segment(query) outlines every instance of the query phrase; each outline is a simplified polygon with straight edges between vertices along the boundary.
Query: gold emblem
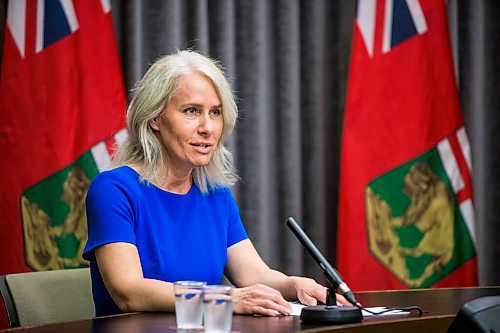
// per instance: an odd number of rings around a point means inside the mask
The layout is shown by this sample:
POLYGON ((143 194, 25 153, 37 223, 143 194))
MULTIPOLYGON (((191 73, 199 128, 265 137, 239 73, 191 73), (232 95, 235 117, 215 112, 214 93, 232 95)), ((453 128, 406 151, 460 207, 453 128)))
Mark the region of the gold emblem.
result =
POLYGON ((24 235, 27 261, 30 267, 37 271, 53 270, 63 268, 59 260, 59 250, 55 241, 55 234, 50 225, 50 218, 44 211, 40 209, 36 203, 32 203, 23 195, 21 201, 22 216, 24 228, 24 235))
POLYGON ((60 199, 69 206, 69 211, 65 217, 63 224, 56 226, 52 226, 50 216, 35 203, 30 201, 24 194, 21 199, 22 221, 23 219, 26 256, 27 262, 29 266, 38 271, 60 269, 67 267, 73 267, 88 266, 88 263, 81 257, 87 238, 87 228, 85 208, 85 198, 90 182, 82 168, 77 166, 70 171, 62 186, 63 192, 60 199), (61 252, 57 244, 57 239, 69 236, 73 234, 79 244, 75 254, 72 258, 62 257, 61 252))
POLYGON ((402 192, 408 196, 411 202, 402 216, 392 216, 392 207, 369 187, 365 188, 366 205, 369 240, 369 245, 372 252, 387 267, 410 287, 420 287, 424 281, 436 272, 440 271, 451 259, 453 255, 454 239, 454 207, 451 195, 446 185, 432 170, 426 162, 417 162, 410 169, 404 180, 404 185, 402 192), (401 228, 406 228, 412 226, 416 228, 424 235, 415 247, 402 246, 397 230, 401 228), (406 261, 406 257, 419 257, 424 255, 431 256, 432 260, 418 276, 411 275, 406 261))

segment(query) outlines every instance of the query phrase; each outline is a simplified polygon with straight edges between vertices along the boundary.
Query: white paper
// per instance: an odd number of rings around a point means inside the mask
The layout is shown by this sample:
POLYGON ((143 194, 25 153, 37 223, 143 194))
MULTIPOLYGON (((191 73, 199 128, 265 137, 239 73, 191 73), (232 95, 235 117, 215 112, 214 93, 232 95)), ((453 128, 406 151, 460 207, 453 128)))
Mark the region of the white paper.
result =
MULTIPOLYGON (((295 302, 289 302, 292 308, 292 312, 291 315, 298 316, 300 315, 302 308, 306 306, 305 305, 295 302)), ((379 314, 380 316, 389 315, 402 315, 407 314, 410 312, 399 310, 393 310, 391 311, 379 314)), ((382 311, 388 309, 385 307, 368 307, 367 309, 371 311, 376 312, 382 311)), ((362 310, 363 317, 368 317, 373 316, 375 315, 366 311, 362 310)))
MULTIPOLYGON (((409 313, 408 311, 398 310, 390 310, 392 311, 385 312, 381 314, 377 314, 378 316, 391 315, 404 315, 409 313)), ((382 311, 388 309, 385 307, 368 307, 367 309, 371 311, 376 312, 382 311)), ((364 310, 362 310, 363 317, 365 317, 374 316, 375 314, 370 313, 364 310)))

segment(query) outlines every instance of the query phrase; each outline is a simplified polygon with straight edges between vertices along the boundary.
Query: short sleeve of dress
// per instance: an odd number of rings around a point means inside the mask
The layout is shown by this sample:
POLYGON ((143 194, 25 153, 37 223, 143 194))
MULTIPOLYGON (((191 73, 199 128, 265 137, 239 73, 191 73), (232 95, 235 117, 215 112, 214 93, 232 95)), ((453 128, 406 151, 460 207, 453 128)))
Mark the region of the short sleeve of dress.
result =
POLYGON ((248 238, 248 236, 240 216, 238 207, 229 189, 225 188, 228 203, 229 215, 228 235, 227 244, 228 248, 233 245, 243 240, 248 238))
POLYGON ((87 260, 95 260, 94 251, 97 247, 106 244, 116 242, 124 242, 136 245, 136 239, 134 231, 134 222, 133 200, 129 196, 130 191, 126 191, 127 184, 122 180, 117 179, 110 173, 105 172, 100 174, 94 179, 89 188, 86 199, 86 208, 88 231, 88 240, 83 253, 83 258, 87 260))

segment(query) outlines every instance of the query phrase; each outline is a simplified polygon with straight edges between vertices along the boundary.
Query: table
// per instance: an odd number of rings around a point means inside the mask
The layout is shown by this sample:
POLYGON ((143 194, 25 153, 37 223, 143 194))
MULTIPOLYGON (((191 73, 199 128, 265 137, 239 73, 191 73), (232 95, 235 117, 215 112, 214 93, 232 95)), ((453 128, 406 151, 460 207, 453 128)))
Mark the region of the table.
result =
MULTIPOLYGON (((390 291, 362 292, 356 293, 358 300, 365 306, 370 307, 374 306, 401 307, 416 305, 420 306, 424 311, 423 315, 412 314, 405 316, 377 316, 364 319, 361 323, 355 324, 322 326, 302 323, 298 316, 276 317, 263 317, 235 315, 233 319, 233 332, 267 332, 272 333, 295 332, 317 333, 332 332, 401 332, 407 333, 420 332, 446 332, 453 319, 463 304, 473 299, 486 296, 500 295, 500 287, 493 287, 425 289, 390 291)), ((181 332, 176 329, 174 313, 134 313, 113 316, 24 328, 18 328, 1 331, 5 332, 16 332, 43 333, 47 332, 94 333, 101 333, 122 332, 127 333, 150 332, 181 332)))

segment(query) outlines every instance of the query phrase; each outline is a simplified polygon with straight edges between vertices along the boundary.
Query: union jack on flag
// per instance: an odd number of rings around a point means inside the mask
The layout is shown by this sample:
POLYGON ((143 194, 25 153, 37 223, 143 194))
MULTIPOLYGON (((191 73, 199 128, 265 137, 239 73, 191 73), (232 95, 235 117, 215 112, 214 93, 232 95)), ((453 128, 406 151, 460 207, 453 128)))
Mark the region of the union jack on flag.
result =
POLYGON ((381 49, 382 53, 386 53, 399 44, 417 35, 421 35, 427 31, 427 23, 421 6, 419 0, 386 0, 382 13, 378 13, 376 9, 377 0, 359 0, 357 6, 356 24, 357 24, 370 57, 373 56, 375 44, 376 29, 379 27, 383 29, 381 49), (383 22, 383 26, 379 23, 383 22))
MULTIPOLYGON (((72 0, 38 0, 36 6, 36 39, 35 52, 38 53, 47 47, 78 30, 79 24, 74 5, 72 0)), ((9 4, 8 8, 7 21, 15 43, 22 57, 26 55, 26 29, 27 25, 26 14, 26 0, 16 0, 9 4)), ((110 0, 100 0, 104 13, 108 13, 111 9, 110 0)))

